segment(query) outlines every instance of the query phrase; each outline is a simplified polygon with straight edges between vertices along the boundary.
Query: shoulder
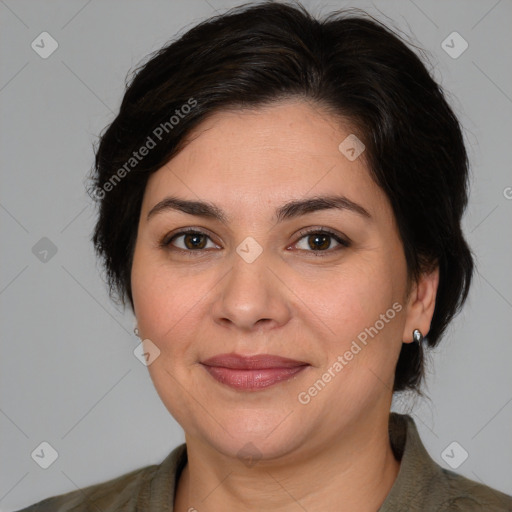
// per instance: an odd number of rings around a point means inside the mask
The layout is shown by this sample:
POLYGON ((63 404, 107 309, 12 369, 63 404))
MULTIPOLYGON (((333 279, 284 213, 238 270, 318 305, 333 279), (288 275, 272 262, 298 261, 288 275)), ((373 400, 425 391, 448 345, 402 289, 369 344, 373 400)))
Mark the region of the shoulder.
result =
POLYGON ((396 480, 379 512, 418 512, 422 511, 443 512, 512 512, 512 497, 497 490, 480 483, 476 482, 453 471, 443 468, 430 457, 421 441, 414 421, 410 416, 392 413, 390 417, 389 431, 391 444, 397 458, 400 462, 400 469, 396 480))
POLYGON ((443 485, 443 498, 440 504, 439 512, 467 512, 480 511, 484 510, 488 512, 512 512, 512 497, 488 486, 469 479, 444 468, 440 468, 440 472, 443 485))
POLYGON ((114 511, 133 512, 146 512, 149 506, 155 502, 164 504, 173 503, 175 485, 178 477, 187 460, 186 444, 181 444, 172 450, 160 464, 154 464, 139 468, 112 479, 45 499, 15 512, 88 512, 92 510, 106 512, 114 511))
POLYGON ((140 468, 104 482, 96 484, 63 494, 47 498, 17 512, 85 512, 89 510, 121 510, 136 498, 144 483, 150 479, 158 466, 153 465, 140 468))

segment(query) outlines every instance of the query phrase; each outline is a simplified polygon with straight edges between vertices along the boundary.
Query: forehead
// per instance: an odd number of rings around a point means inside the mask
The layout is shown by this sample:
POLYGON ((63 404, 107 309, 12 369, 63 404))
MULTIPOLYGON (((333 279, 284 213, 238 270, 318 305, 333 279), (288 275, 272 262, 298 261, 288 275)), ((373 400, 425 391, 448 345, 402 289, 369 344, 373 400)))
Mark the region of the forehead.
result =
POLYGON ((314 105, 299 101, 288 101, 256 109, 221 111, 210 116, 187 136, 187 145, 174 158, 151 176, 147 184, 143 207, 146 212, 168 194, 213 202, 228 210, 251 211, 251 205, 260 210, 266 206, 272 208, 279 204, 295 199, 332 194, 342 194, 375 214, 389 207, 386 196, 371 178, 363 155, 351 161, 340 149, 340 144, 352 135, 350 126, 344 125, 314 105))

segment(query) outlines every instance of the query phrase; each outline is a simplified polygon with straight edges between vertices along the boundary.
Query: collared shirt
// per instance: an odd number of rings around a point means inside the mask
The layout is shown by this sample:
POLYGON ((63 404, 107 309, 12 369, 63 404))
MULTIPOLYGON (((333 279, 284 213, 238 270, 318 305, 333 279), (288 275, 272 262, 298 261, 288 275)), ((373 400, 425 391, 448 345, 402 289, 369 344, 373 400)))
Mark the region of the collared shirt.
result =
MULTIPOLYGON (((414 420, 408 415, 390 413, 389 430, 391 446, 396 457, 401 463, 398 475, 384 502, 377 512, 512 512, 512 497, 443 468, 430 458, 420 439, 414 420)), ((181 444, 172 451, 160 464, 143 467, 107 481, 46 499, 16 512, 86 512, 90 511, 113 512, 173 512, 175 490, 180 475, 187 462, 186 444, 181 444)))

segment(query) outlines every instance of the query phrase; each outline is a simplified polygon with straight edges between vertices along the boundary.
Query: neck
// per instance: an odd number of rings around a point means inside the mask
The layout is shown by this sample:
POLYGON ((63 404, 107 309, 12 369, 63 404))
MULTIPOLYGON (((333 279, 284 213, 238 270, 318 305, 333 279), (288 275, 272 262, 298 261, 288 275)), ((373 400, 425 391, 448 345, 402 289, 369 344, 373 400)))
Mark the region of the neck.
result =
POLYGON ((363 427, 359 424, 354 426, 349 433, 345 431, 307 453, 295 454, 293 460, 261 460, 251 467, 211 449, 207 449, 198 439, 186 437, 188 462, 182 473, 177 487, 174 512, 212 512, 220 510, 294 512, 300 509, 307 510, 335 510, 342 512, 357 510, 361 512, 376 512, 384 501, 398 474, 400 463, 394 458, 388 435, 388 415, 378 420, 367 421, 363 427))

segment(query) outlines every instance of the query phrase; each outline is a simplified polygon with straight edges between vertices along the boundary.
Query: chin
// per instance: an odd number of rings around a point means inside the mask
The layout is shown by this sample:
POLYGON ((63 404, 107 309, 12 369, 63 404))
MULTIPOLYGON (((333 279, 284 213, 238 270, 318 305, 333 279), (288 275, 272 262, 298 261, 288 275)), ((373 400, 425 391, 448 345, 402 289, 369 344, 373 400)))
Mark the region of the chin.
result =
POLYGON ((268 429, 264 432, 254 433, 244 432, 240 432, 231 436, 223 432, 220 437, 212 438, 210 433, 204 433, 208 437, 204 440, 209 443, 213 448, 227 457, 238 459, 249 467, 257 462, 262 463, 266 460, 274 460, 285 456, 297 449, 303 444, 296 434, 289 430, 278 433, 272 433, 269 437, 268 429))
MULTIPOLYGON (((270 460, 283 457, 302 447, 313 430, 314 426, 299 418, 297 411, 294 412, 292 407, 284 407, 281 403, 281 407, 274 407, 265 409, 233 408, 221 415, 221 409, 212 409, 215 420, 210 417, 206 424, 203 416, 194 419, 195 425, 189 423, 190 431, 195 431, 195 436, 200 436, 204 442, 227 457, 242 459, 246 457, 255 459, 270 460)), ((182 425, 187 433, 187 425, 182 425)))

